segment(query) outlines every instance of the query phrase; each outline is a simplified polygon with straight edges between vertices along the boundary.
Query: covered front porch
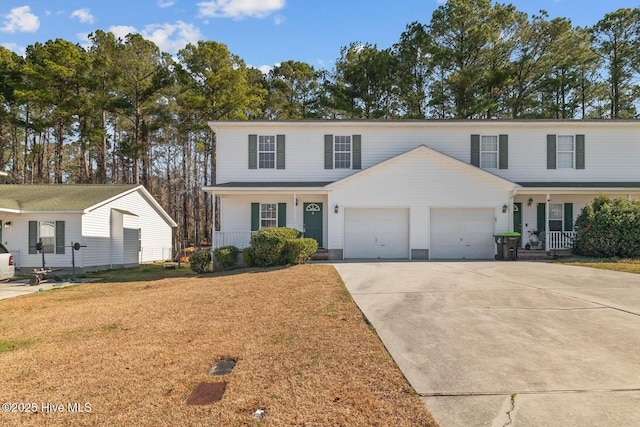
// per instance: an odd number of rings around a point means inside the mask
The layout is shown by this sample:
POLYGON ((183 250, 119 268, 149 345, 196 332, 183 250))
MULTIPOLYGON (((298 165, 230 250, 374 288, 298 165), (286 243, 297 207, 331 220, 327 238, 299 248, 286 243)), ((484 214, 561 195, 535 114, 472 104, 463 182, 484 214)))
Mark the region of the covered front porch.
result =
POLYGON ((521 182, 521 187, 513 197, 512 209, 513 213, 513 230, 522 233, 521 248, 551 252, 567 250, 572 250, 576 234, 575 229, 575 222, 584 207, 590 205, 594 199, 600 195, 604 194, 612 198, 640 199, 640 185, 636 183, 600 183, 596 186, 592 186, 587 183, 580 183, 569 186, 564 183, 562 187, 553 185, 556 183, 530 185, 521 182))
POLYGON ((324 188, 325 183, 309 183, 303 186, 294 186, 290 183, 269 183, 269 185, 241 186, 230 183, 204 189, 213 195, 217 204, 215 215, 212 247, 217 248, 231 245, 241 249, 248 247, 253 233, 264 227, 289 227, 300 231, 304 237, 314 238, 318 243, 318 248, 326 248, 328 239, 328 190, 324 188))

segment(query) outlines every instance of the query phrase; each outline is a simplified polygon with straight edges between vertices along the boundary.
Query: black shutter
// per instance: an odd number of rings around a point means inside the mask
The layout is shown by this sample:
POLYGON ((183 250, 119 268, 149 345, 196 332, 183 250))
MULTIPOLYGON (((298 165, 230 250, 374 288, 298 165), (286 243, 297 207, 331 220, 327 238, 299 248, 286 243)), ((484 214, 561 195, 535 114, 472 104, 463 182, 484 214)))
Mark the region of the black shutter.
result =
POLYGON ((556 169, 556 135, 547 135, 547 169, 556 169))
POLYGON ((258 203, 251 203, 251 231, 258 231, 260 228, 260 204, 258 203))
POLYGON ((248 135, 248 169, 257 169, 257 135, 248 135))
POLYGON ((361 135, 353 135, 352 138, 353 139, 352 144, 353 144, 352 149, 352 160, 353 158, 352 167, 354 169, 361 169, 361 135))
POLYGON ((508 169, 508 135, 499 135, 499 169, 508 169))
POLYGON ((55 243, 56 247, 55 252, 57 254, 65 254, 65 221, 56 221, 56 228, 55 235, 56 233, 55 239, 56 239, 55 243))
POLYGON ((333 169, 333 135, 324 135, 324 151, 325 155, 324 162, 324 169, 333 169))
POLYGON ((478 167, 480 166, 480 135, 473 134, 475 135, 471 135, 471 164, 478 167))
POLYGON ((280 227, 286 227, 286 213, 287 215, 286 208, 286 203, 278 203, 278 211, 277 226, 280 227))
POLYGON ((576 169, 585 169, 585 135, 576 135, 576 169))
POLYGON ((285 169, 285 135, 277 135, 276 140, 277 140, 276 155, 276 169, 285 169))
POLYGON ((573 203, 565 203, 564 206, 564 231, 573 231, 573 203))
POLYGON ((28 228, 28 253, 31 254, 36 254, 37 250, 35 249, 35 245, 36 245, 38 241, 37 232, 37 221, 29 221, 28 228))
POLYGON ((544 203, 538 203, 537 206, 537 228, 539 232, 544 232, 546 229, 546 204, 544 203))

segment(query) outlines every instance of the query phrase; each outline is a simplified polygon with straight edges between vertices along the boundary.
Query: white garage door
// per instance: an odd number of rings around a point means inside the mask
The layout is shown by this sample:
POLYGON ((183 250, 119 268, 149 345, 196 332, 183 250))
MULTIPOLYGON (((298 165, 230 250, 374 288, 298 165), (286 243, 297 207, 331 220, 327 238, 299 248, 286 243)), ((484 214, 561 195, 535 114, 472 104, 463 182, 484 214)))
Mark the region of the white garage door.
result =
POLYGON ((345 213, 345 234, 344 257, 350 258, 409 259, 409 209, 376 209, 346 208, 345 213))
POLYGON ((431 237, 430 254, 430 259, 494 259, 494 209, 486 209, 431 209, 430 232, 431 237))

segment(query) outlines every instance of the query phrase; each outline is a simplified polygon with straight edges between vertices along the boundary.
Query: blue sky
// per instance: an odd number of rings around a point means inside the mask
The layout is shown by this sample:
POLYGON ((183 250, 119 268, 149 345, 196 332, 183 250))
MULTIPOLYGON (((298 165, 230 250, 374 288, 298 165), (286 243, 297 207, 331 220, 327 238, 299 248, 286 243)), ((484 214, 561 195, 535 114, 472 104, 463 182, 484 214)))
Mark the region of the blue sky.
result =
MULTIPOLYGON (((293 60, 306 62, 317 68, 331 68, 339 56, 340 48, 354 42, 377 44, 378 48, 387 48, 396 42, 408 23, 415 21, 428 24, 433 11, 444 0, 323 0, 91 0, 0 0, 0 44, 22 55, 29 44, 60 38, 76 43, 86 43, 86 35, 97 29, 111 31, 120 36, 136 32, 153 41, 163 50, 174 54, 187 43, 199 40, 212 40, 226 44, 231 52, 238 55, 249 65, 265 70, 282 61, 293 60)), ((533 14, 544 8, 551 17, 567 17, 577 26, 591 26, 607 13, 622 8, 638 8, 638 0, 518 0, 511 2, 518 10, 533 14)))

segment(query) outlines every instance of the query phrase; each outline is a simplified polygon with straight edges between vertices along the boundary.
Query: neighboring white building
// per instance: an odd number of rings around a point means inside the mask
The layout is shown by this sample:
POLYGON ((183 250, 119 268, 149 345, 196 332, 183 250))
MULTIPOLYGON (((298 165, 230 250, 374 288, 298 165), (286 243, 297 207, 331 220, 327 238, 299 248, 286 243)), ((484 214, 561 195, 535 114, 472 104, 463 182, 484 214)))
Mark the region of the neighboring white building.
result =
POLYGON ((42 255, 36 251, 35 244, 42 241, 44 248, 46 267, 69 269, 72 265, 72 242, 86 246, 74 252, 76 269, 85 271, 134 266, 141 263, 171 259, 175 223, 143 186, 129 185, 0 185, 0 240, 14 255, 17 266, 23 270, 42 266, 42 255))
POLYGON ((493 259, 496 250, 493 233, 519 230, 523 234, 522 244, 552 250, 569 247, 574 236, 573 225, 582 208, 603 192, 612 197, 640 198, 640 121, 468 120, 452 121, 379 121, 209 122, 216 135, 217 185, 204 189, 220 199, 220 230, 214 232, 214 247, 232 244, 241 247, 247 246, 252 231, 267 226, 288 226, 302 231, 328 250, 331 259, 383 258, 396 259, 493 259))

